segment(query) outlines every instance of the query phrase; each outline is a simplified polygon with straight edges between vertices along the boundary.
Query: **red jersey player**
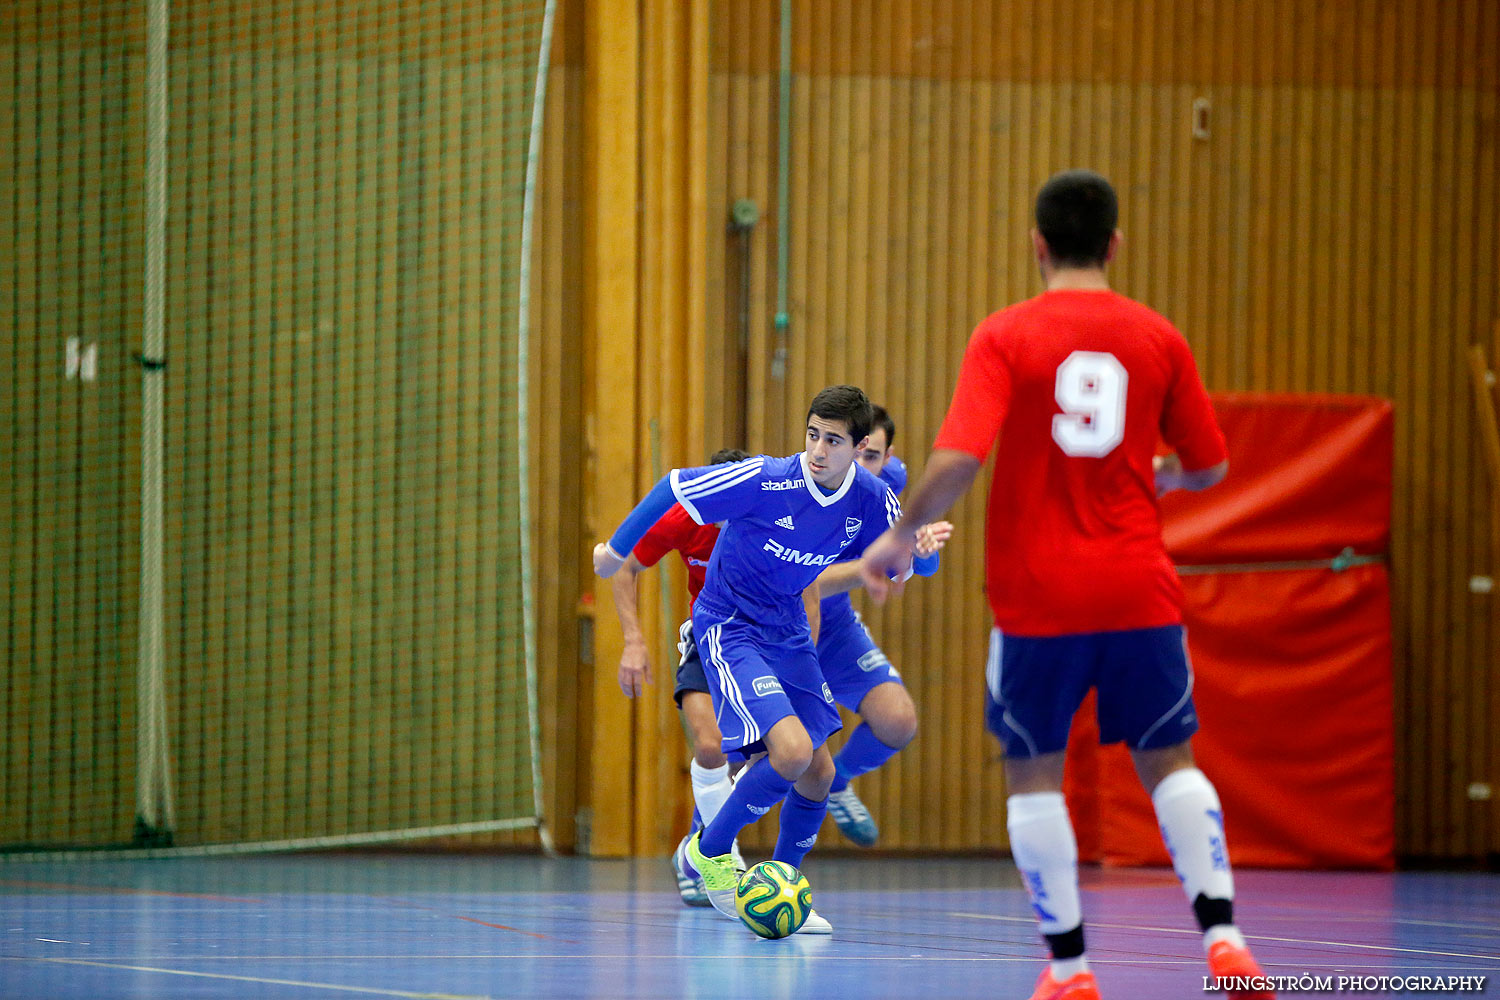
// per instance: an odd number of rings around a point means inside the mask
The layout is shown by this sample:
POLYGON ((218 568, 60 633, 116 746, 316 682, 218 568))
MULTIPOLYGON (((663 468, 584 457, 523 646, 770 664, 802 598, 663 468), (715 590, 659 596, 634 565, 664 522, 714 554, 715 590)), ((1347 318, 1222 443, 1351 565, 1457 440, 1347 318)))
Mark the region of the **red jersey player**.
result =
POLYGON ((1010 844, 1053 958, 1037 982, 1033 1000, 1095 1000, 1100 994, 1085 957, 1075 838, 1061 792, 1069 723, 1090 687, 1097 689, 1101 742, 1127 741, 1203 935, 1211 971, 1236 985, 1232 998, 1271 998, 1232 916, 1233 887, 1217 793, 1195 764, 1189 741, 1197 726, 1180 614, 1181 590, 1160 538, 1156 497, 1172 489, 1212 487, 1227 473, 1227 451, 1187 343, 1166 318, 1110 289, 1104 269, 1119 245, 1117 197, 1104 177, 1080 169, 1051 177, 1038 194, 1032 244, 1047 291, 981 321, 968 344, 951 405, 922 478, 899 521, 864 553, 862 575, 877 597, 886 587, 887 571, 906 557, 918 526, 941 515, 964 493, 999 436, 987 517, 987 588, 994 619, 987 670, 988 725, 1005 747, 1010 844), (1176 452, 1162 461, 1152 458, 1162 437, 1176 452))

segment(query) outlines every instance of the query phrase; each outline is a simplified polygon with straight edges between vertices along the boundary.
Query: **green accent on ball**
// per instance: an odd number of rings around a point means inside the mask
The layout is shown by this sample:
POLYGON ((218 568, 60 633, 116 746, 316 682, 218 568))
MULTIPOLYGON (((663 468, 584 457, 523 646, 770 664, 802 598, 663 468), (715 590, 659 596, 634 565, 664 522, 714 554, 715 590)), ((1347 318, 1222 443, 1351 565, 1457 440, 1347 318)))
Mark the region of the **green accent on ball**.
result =
POLYGON ((736 907, 742 921, 755 933, 763 938, 774 939, 789 936, 801 928, 812 909, 811 888, 805 876, 795 867, 779 861, 766 861, 753 866, 742 875, 736 890, 736 907))

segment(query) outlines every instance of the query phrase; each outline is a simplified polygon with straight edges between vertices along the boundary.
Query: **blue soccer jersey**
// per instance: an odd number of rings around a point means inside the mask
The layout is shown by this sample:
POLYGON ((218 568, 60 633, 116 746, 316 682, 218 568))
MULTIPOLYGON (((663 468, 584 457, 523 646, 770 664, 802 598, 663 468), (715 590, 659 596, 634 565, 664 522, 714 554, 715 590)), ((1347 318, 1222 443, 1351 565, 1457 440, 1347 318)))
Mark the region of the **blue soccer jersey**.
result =
MULTIPOLYGON (((819 604, 820 624, 820 635, 827 636, 844 628, 857 626, 857 618, 852 605, 850 592, 846 591, 823 599, 819 604)), ((903 462, 892 454, 877 477, 884 482, 894 494, 901 494, 907 481, 907 471, 903 462)), ((863 548, 847 552, 842 558, 849 559, 858 557, 862 552, 863 548)))
POLYGON ((828 494, 813 481, 803 454, 780 458, 757 456, 735 464, 675 470, 669 475, 673 496, 699 524, 727 521, 713 552, 704 588, 699 598, 737 611, 744 617, 761 624, 784 626, 805 618, 801 594, 827 565, 859 554, 900 516, 899 502, 885 482, 853 463, 840 486, 828 494))

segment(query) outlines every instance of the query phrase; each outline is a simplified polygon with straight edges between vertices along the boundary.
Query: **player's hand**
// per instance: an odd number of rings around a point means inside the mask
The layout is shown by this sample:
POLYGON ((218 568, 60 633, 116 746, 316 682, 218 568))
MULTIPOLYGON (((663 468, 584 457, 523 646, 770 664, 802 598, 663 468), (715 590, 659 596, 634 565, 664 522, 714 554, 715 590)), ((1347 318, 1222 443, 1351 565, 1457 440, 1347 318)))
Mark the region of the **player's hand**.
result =
POLYGON ((910 567, 915 542, 908 536, 900 534, 894 529, 889 529, 866 548, 860 560, 860 574, 864 587, 877 603, 883 603, 893 590, 892 574, 904 574, 910 567))
POLYGON ((953 531, 953 523, 946 521, 937 521, 923 526, 918 530, 914 550, 916 555, 923 557, 929 556, 943 548, 953 531))
POLYGON ((595 573, 602 578, 609 578, 623 566, 626 561, 625 557, 617 555, 609 546, 607 542, 600 542, 595 545, 593 551, 593 564, 595 573))
POLYGON ((652 681, 649 657, 644 644, 627 643, 622 654, 618 678, 622 692, 628 697, 634 697, 639 694, 644 694, 646 685, 652 681))

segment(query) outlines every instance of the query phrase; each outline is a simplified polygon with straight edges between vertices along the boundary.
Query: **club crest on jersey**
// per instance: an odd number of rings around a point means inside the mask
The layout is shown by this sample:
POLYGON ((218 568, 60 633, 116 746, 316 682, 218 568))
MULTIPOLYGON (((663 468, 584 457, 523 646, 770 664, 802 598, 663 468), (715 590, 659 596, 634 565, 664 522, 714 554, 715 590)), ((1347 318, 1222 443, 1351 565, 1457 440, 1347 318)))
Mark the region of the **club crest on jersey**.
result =
POLYGON ((773 676, 762 676, 754 679, 752 684, 755 695, 763 697, 773 693, 785 693, 778 679, 773 676))
POLYGON ((846 517, 845 524, 845 528, 847 537, 852 540, 858 533, 862 525, 861 519, 853 517, 846 517))

